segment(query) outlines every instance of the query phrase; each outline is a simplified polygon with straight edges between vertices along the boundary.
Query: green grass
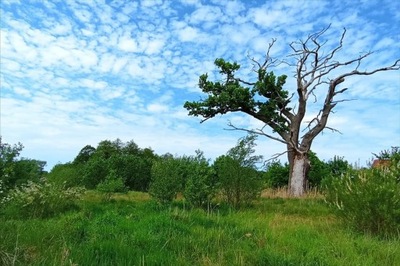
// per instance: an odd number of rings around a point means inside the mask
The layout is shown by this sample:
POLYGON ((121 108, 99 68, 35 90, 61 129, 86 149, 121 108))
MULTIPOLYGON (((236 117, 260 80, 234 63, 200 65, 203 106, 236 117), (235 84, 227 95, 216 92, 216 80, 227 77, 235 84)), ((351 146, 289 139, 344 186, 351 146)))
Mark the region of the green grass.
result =
POLYGON ((321 199, 282 199, 278 198, 262 199, 249 209, 233 210, 226 206, 214 207, 210 210, 191 209, 181 201, 176 202, 170 206, 161 206, 150 200, 146 193, 117 194, 111 202, 101 202, 101 196, 91 191, 80 204, 79 210, 69 212, 59 216, 47 219, 13 220, 0 216, 0 265, 171 265, 400 265, 400 240, 382 240, 369 236, 357 234, 347 229, 330 212, 321 199))

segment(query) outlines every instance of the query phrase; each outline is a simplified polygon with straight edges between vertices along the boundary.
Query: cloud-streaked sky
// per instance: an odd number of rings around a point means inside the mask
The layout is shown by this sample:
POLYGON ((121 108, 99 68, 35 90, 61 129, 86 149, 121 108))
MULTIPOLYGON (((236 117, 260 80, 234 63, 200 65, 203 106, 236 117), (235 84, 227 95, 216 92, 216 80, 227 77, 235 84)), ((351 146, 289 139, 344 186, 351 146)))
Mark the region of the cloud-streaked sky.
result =
MULTIPOLYGON (((197 85, 199 76, 207 72, 213 80, 219 78, 213 63, 216 57, 239 62, 243 75, 250 73, 252 66, 248 56, 262 60, 271 39, 277 39, 270 56, 285 60, 290 52, 289 44, 332 24, 324 36, 328 46, 337 44, 344 27, 348 30, 344 40, 344 47, 338 54, 338 58, 344 60, 358 57, 362 52, 375 51, 359 69, 368 70, 392 64, 400 55, 400 2, 391 0, 359 0, 351 1, 297 0, 253 1, 137 0, 1 0, 1 123, 0 133, 4 142, 12 144, 21 142, 25 147, 21 156, 47 161, 49 169, 58 162, 64 163, 72 160, 86 144, 95 146, 102 140, 134 140, 141 148, 150 147, 157 153, 193 154, 196 149, 202 149, 210 159, 225 153, 245 133, 224 130, 229 121, 245 128, 258 127, 259 123, 253 119, 239 114, 232 114, 214 118, 200 125, 200 118, 189 117, 183 106, 185 101, 199 100, 203 96, 197 85)), ((390 71, 374 75, 348 78, 343 85, 349 88, 341 97, 350 101, 339 103, 327 124, 339 130, 342 134, 326 131, 315 139, 312 149, 322 159, 328 160, 335 155, 344 156, 349 162, 365 164, 374 152, 400 145, 400 71, 390 71)), ((258 141, 258 152, 267 158, 286 149, 282 144, 260 137, 258 141)), ((285 90, 294 91, 294 69, 281 65, 274 73, 289 75, 285 90)), ((316 96, 324 95, 322 86, 316 96)), ((311 113, 305 120, 311 120, 311 113)))

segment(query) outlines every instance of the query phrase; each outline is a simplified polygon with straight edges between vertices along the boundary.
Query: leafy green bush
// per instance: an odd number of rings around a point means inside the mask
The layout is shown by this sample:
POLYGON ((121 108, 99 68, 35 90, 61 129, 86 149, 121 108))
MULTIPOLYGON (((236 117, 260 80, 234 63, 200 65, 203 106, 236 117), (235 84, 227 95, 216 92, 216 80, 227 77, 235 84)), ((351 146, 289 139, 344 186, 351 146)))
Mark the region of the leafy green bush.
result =
POLYGON ((262 160, 262 156, 254 155, 255 151, 257 135, 251 134, 238 140, 237 145, 229 150, 226 155, 221 156, 217 158, 214 164, 221 192, 227 202, 235 207, 239 207, 243 204, 248 204, 259 196, 263 187, 261 174, 257 170, 256 164, 262 160))
POLYGON ((285 163, 283 166, 280 161, 272 161, 267 163, 266 167, 266 171, 264 174, 264 179, 267 187, 277 188, 284 187, 288 185, 289 176, 290 172, 288 163, 285 163))
POLYGON ((311 188, 320 187, 321 183, 321 181, 325 178, 330 175, 330 169, 327 163, 326 163, 318 158, 316 153, 309 151, 310 169, 310 170, 307 175, 307 179, 308 185, 311 188))
POLYGON ((219 156, 214 165, 215 167, 221 192, 226 202, 236 208, 244 205, 249 204, 259 196, 262 189, 262 179, 259 173, 254 168, 241 166, 239 162, 228 156, 219 156))
POLYGON ((76 207, 75 200, 80 198, 84 191, 82 188, 66 188, 64 184, 61 185, 47 182, 44 178, 39 182, 35 183, 30 181, 26 184, 20 187, 17 187, 9 191, 6 197, 2 199, 1 203, 4 214, 11 217, 32 218, 41 218, 53 216, 67 211, 76 207))
POLYGON ((149 191, 150 195, 162 203, 168 203, 173 201, 176 197, 178 193, 182 191, 183 178, 181 166, 182 166, 179 160, 172 157, 168 157, 155 162, 152 168, 152 181, 150 185, 149 191))
POLYGON ((82 167, 82 166, 70 163, 67 163, 63 164, 58 164, 54 166, 50 172, 46 177, 49 182, 52 182, 57 184, 61 184, 65 183, 66 188, 67 187, 72 187, 81 186, 83 185, 82 170, 80 167, 82 167))
POLYGON ((103 194, 103 198, 108 202, 111 198, 112 193, 119 192, 126 192, 126 188, 122 179, 122 178, 118 177, 115 171, 111 171, 104 180, 99 183, 95 188, 103 194))
POLYGON ((214 171, 212 167, 210 167, 208 162, 201 151, 196 151, 196 156, 189 158, 189 164, 188 171, 185 184, 185 188, 183 193, 185 198, 192 206, 199 207, 203 206, 210 203, 215 194, 216 190, 216 176, 214 171))
POLYGON ((326 200, 335 210, 338 215, 349 225, 359 231, 365 232, 383 237, 400 237, 400 184, 399 180, 400 168, 400 164, 396 164, 387 169, 371 169, 359 171, 355 174, 348 173, 340 178, 331 178, 327 183, 326 200))

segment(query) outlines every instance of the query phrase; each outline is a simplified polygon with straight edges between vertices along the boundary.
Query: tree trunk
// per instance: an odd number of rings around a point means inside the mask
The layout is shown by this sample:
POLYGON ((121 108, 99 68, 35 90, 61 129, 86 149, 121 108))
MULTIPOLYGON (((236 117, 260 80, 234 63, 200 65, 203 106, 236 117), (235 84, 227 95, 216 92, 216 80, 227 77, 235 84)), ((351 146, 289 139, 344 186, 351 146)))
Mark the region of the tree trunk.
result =
POLYGON ((293 163, 290 167, 289 190, 289 194, 294 197, 299 197, 303 195, 304 195, 305 191, 306 191, 307 175, 310 165, 308 158, 307 153, 305 153, 295 152, 294 156, 293 157, 293 163))

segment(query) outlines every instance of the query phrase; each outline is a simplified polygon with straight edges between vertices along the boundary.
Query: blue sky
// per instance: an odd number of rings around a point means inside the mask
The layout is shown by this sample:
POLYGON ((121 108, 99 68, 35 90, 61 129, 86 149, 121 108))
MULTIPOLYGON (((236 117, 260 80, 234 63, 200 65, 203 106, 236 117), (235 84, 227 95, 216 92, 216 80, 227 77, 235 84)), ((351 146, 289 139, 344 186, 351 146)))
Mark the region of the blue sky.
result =
MULTIPOLYGON (((347 30, 343 48, 338 55, 338 59, 356 58, 361 52, 376 51, 360 66, 360 70, 369 70, 391 64, 400 57, 400 2, 388 0, 328 1, 321 0, 237 1, 203 1, 185 0, 177 1, 79 0, 25 1, 1 0, 1 134, 3 141, 11 144, 21 142, 26 146, 21 156, 48 161, 48 169, 58 162, 64 163, 72 160, 87 143, 95 147, 102 140, 119 138, 123 141, 134 140, 141 148, 150 147, 157 153, 193 154, 196 149, 202 149, 208 158, 215 158, 234 146, 243 132, 226 131, 228 121, 245 128, 255 128, 261 125, 253 119, 239 114, 232 114, 212 119, 200 125, 200 118, 189 117, 182 106, 186 100, 199 100, 202 96, 197 85, 199 74, 208 73, 211 79, 219 79, 213 64, 215 58, 224 58, 241 63, 241 74, 247 77, 251 71, 249 56, 262 60, 271 38, 277 39, 271 53, 274 58, 285 59, 290 52, 289 44, 332 24, 325 36, 327 48, 336 45, 344 26, 347 30)), ((342 134, 326 131, 315 139, 312 149, 321 158, 327 160, 336 155, 343 156, 350 162, 365 165, 374 152, 400 145, 400 71, 391 71, 365 77, 351 77, 343 84, 350 89, 341 97, 352 101, 340 103, 329 119, 328 125, 340 130, 342 134)), ((267 158, 286 149, 282 144, 259 137, 257 151, 267 158)), ((294 69, 282 65, 274 72, 289 75, 285 89, 291 91, 295 90, 294 69)), ((314 103, 305 121, 309 121, 318 109, 314 103)), ((322 86, 316 94, 320 101, 324 91, 322 86)))

